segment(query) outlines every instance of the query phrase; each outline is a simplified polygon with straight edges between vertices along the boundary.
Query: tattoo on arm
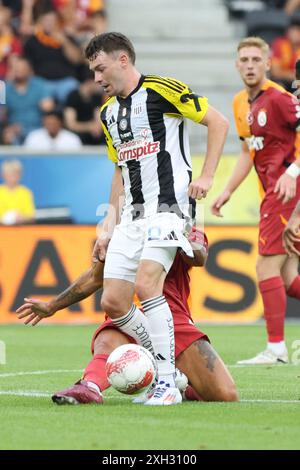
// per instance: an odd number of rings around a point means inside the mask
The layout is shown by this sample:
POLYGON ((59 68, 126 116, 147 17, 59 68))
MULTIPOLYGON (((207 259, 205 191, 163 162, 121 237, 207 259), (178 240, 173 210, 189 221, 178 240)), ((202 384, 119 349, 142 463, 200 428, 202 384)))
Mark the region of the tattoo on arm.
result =
POLYGON ((197 347, 199 352, 207 362, 206 366, 212 373, 214 370, 215 362, 217 359, 217 355, 214 350, 213 348, 208 341, 200 339, 195 343, 197 347))
POLYGON ((74 285, 73 285, 69 287, 59 295, 58 296, 56 300, 57 303, 60 307, 60 309, 69 306, 82 300, 86 298, 87 297, 86 293, 81 291, 81 290, 78 286, 74 285))
POLYGON ((98 282, 95 282, 94 278, 97 267, 95 264, 94 266, 84 273, 70 286, 55 298, 55 306, 58 311, 80 301, 86 298, 96 291, 99 287, 98 282))

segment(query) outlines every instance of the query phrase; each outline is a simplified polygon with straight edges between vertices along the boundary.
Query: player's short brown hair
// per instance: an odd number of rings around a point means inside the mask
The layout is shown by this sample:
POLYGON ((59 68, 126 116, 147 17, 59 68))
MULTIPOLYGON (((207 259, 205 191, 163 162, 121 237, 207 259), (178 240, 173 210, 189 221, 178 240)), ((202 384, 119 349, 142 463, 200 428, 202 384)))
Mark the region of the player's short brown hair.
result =
POLYGON ((242 48, 249 47, 256 47, 262 50, 268 57, 270 53, 270 49, 268 44, 262 38, 253 36, 254 37, 247 37, 241 40, 238 45, 237 49, 238 53, 242 48))
POLYGON ((102 51, 108 54, 117 51, 124 51, 127 53, 130 60, 134 65, 136 57, 134 48, 130 40, 124 35, 120 33, 114 32, 109 32, 94 36, 90 41, 85 50, 85 55, 88 60, 93 60, 97 56, 100 51, 102 51))

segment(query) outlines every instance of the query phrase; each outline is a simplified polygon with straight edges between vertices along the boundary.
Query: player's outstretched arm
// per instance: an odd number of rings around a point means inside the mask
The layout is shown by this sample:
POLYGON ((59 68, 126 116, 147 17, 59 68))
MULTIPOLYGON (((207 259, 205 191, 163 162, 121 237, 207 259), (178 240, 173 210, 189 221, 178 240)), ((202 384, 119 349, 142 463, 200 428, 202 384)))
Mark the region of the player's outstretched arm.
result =
POLYGON ((103 283, 103 263, 98 262, 86 271, 70 286, 55 298, 48 302, 44 302, 37 299, 24 298, 25 302, 16 312, 19 319, 25 319, 24 323, 34 326, 44 318, 52 316, 58 311, 63 309, 88 297, 102 287, 103 283))
POLYGON ((295 243, 300 243, 300 202, 299 200, 287 224, 283 233, 283 244, 286 251, 291 257, 294 254, 300 256, 300 252, 295 248, 295 243))
POLYGON ((210 105, 204 117, 200 123, 208 127, 207 146, 207 150, 205 159, 201 174, 198 178, 191 182, 189 186, 189 196, 195 199, 205 198, 212 185, 217 166, 222 153, 229 126, 228 120, 219 112, 210 105))
POLYGON ((297 185, 297 179, 300 174, 300 156, 296 161, 289 166, 285 172, 280 176, 275 185, 274 192, 278 194, 277 200, 281 199, 283 204, 288 202, 295 197, 296 193, 297 185))
POLYGON ((212 214, 222 218, 221 209, 229 200, 232 194, 238 187, 247 176, 249 173, 253 165, 253 162, 250 156, 248 148, 245 142, 243 142, 242 145, 241 153, 235 167, 232 175, 223 191, 214 202, 211 207, 212 214))

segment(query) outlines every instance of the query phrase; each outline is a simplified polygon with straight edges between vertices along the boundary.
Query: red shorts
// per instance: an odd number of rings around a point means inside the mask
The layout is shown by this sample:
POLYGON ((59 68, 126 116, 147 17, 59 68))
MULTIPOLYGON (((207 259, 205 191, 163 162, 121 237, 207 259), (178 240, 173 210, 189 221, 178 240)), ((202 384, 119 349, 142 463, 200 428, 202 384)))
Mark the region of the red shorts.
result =
MULTIPOLYGON (((285 250, 283 246, 282 237, 284 229, 295 207, 290 207, 290 208, 277 212, 265 214, 264 211, 261 215, 259 226, 259 255, 273 255, 286 254, 285 250)), ((297 244, 296 248, 299 249, 299 244, 297 244)))
MULTIPOLYGON (((208 336, 199 330, 194 324, 190 318, 185 311, 177 311, 172 311, 174 323, 175 345, 175 357, 178 357, 180 353, 187 349, 191 344, 201 338, 209 341, 208 336)), ((93 355, 94 349, 94 344, 95 340, 99 333, 105 329, 109 328, 118 329, 109 318, 104 321, 100 327, 98 327, 94 334, 92 339, 91 350, 93 355)), ((129 343, 136 343, 134 339, 127 335, 129 343)))

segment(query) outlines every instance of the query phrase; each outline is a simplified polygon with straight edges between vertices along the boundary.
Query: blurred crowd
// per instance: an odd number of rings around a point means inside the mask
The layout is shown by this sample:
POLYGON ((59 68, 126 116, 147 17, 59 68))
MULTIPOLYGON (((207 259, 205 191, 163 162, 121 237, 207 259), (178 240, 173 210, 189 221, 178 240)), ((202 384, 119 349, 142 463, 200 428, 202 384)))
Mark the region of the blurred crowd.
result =
POLYGON ((29 149, 46 151, 50 150, 71 151, 77 150, 83 145, 98 145, 104 143, 99 117, 99 109, 105 98, 99 86, 93 82, 93 76, 84 60, 83 50, 92 36, 107 31, 107 17, 104 0, 0 0, 0 80, 5 81, 5 104, 0 106, 0 145, 24 145, 29 149))
POLYGON ((259 36, 269 43, 272 52, 270 78, 286 88, 290 93, 295 91, 293 84, 295 77, 295 65, 297 60, 300 59, 300 0, 223 0, 228 10, 230 19, 238 19, 245 23, 247 36, 259 36))

